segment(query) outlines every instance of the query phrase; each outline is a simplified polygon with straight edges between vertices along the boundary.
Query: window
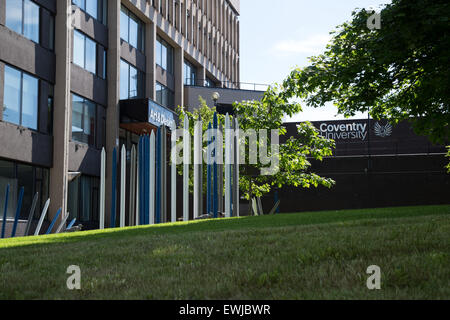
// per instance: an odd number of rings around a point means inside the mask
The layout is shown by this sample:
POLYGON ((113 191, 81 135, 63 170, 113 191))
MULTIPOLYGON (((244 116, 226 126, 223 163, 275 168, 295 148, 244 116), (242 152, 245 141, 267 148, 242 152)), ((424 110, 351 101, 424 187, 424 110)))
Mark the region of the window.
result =
POLYGON ((184 63, 184 73, 185 79, 184 84, 187 85, 196 85, 196 74, 197 70, 196 69, 193 65, 186 61, 184 63))
POLYGON ((173 74, 173 48, 166 42, 158 36, 157 38, 156 47, 156 64, 160 66, 160 67, 168 72, 168 73, 173 74))
POLYGON ((170 89, 163 85, 158 82, 156 82, 156 102, 165 107, 172 108, 173 110, 174 106, 174 93, 170 89))
POLYGON ((206 77, 204 85, 206 86, 204 87, 215 87, 215 85, 214 81, 213 81, 207 77, 206 77))
POLYGON ((136 16, 123 6, 122 5, 120 16, 120 34, 121 38, 135 48, 141 51, 144 51, 144 25, 136 16))
POLYGON ((104 24, 106 24, 106 9, 107 1, 105 0, 72 0, 72 3, 76 5, 82 10, 84 11, 92 17, 98 20, 104 24))
POLYGON ((75 218, 79 221, 87 223, 98 222, 98 200, 100 179, 83 175, 69 183, 68 188, 68 204, 69 220, 75 218))
POLYGON ((144 80, 144 76, 142 72, 138 70, 133 66, 129 64, 123 60, 121 60, 120 71, 120 99, 124 100, 125 99, 142 98, 143 96, 144 80))
MULTIPOLYGON (((16 205, 19 192, 21 186, 25 186, 24 191, 22 206, 20 213, 20 219, 27 219, 29 212, 35 193, 38 192, 38 199, 36 206, 35 214, 34 218, 38 218, 47 199, 49 194, 49 169, 26 165, 15 162, 2 160, 0 158, 0 203, 5 204, 5 191, 8 184, 10 185, 7 213, 7 218, 14 218, 16 209, 16 205)), ((3 214, 3 205, 2 207, 2 216, 3 214)))
POLYGON ((9 66, 5 65, 4 90, 4 103, 3 120, 12 123, 37 130, 38 126, 38 79, 9 66))
POLYGON ((96 114, 96 105, 92 102, 79 96, 72 94, 72 140, 90 145, 95 147, 96 114))
POLYGON ((20 34, 37 43, 39 43, 39 16, 40 18, 39 10, 39 6, 29 0, 6 0, 6 26, 10 29, 20 34))
POLYGON ((92 73, 96 74, 96 43, 78 31, 74 30, 73 60, 74 63, 92 73))

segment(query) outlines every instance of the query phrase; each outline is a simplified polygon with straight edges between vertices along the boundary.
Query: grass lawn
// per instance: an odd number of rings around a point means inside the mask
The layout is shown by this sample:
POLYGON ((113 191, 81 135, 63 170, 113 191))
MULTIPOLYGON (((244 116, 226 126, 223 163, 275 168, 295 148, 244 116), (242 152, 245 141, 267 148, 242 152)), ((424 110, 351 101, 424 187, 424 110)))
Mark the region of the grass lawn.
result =
POLYGON ((289 214, 269 216, 197 221, 193 222, 44 236, 0 240, 0 299, 450 299, 450 205, 443 206, 408 207, 289 214), (66 285, 68 265, 78 265, 81 269, 81 290, 68 290, 66 285), (381 269, 381 290, 368 290, 366 268, 371 265, 378 265, 381 269))

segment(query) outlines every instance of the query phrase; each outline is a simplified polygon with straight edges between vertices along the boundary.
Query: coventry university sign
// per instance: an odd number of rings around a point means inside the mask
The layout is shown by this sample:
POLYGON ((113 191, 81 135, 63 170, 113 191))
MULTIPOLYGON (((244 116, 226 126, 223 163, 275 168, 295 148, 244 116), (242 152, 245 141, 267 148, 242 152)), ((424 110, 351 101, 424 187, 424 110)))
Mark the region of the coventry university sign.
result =
MULTIPOLYGON (((354 140, 366 141, 368 138, 369 127, 367 121, 362 121, 346 122, 344 123, 336 121, 327 121, 325 122, 316 122, 314 123, 316 127, 319 131, 322 136, 330 139, 343 141, 354 140)), ((391 124, 387 123, 383 125, 376 121, 372 128, 374 136, 385 138, 391 136, 393 131, 393 128, 391 124)))
POLYGON ((360 123, 356 122, 343 124, 322 122, 318 126, 321 135, 328 139, 339 140, 347 140, 351 139, 360 140, 364 141, 367 137, 367 123, 360 123))

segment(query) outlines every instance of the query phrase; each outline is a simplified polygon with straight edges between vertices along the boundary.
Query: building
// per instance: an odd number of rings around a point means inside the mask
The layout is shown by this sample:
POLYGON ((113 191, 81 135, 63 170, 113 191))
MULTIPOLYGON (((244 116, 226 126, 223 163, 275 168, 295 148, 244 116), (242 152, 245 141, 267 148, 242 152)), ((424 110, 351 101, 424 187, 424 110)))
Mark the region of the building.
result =
MULTIPOLYGON (((227 107, 235 100, 251 99, 260 96, 261 92, 240 90, 239 57, 239 0, 0 0, 0 107, 0 204, 4 203, 3 199, 6 185, 10 184, 12 188, 10 203, 15 203, 19 186, 26 186, 21 218, 26 218, 34 193, 39 192, 37 216, 47 198, 51 199, 49 218, 60 208, 89 227, 98 227, 100 156, 102 147, 106 148, 108 156, 107 163, 112 163, 112 150, 122 144, 129 146, 137 142, 138 135, 153 129, 160 124, 151 121, 147 115, 163 113, 173 120, 175 105, 193 107, 200 94, 207 98, 217 89, 226 101, 218 101, 227 107)), ((110 210, 110 198, 112 185, 111 168, 106 169, 106 213, 110 210)), ((14 215, 14 205, 9 205, 8 218, 14 215)))
MULTIPOLYGON (((274 198, 280 199, 280 212, 288 212, 351 209, 382 207, 449 204, 450 177, 445 167, 449 160, 445 157, 446 151, 444 146, 434 145, 425 137, 416 135, 409 122, 405 121, 393 126, 384 121, 377 121, 369 119, 359 120, 337 120, 312 122, 322 136, 335 140, 336 146, 332 157, 327 157, 322 161, 312 161, 311 171, 336 181, 336 185, 330 189, 321 186, 309 189, 285 187, 277 191, 278 195, 272 194, 263 198, 263 206, 267 212, 274 205, 274 198)), ((287 134, 284 138, 297 135, 296 123, 286 123, 287 134)))

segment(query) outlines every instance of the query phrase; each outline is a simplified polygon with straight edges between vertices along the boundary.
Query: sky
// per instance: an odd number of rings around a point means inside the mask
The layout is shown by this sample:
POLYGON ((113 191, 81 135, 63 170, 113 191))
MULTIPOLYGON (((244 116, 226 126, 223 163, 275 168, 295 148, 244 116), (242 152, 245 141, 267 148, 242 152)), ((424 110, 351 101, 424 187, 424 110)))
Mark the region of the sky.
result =
MULTIPOLYGON (((304 67, 308 65, 308 57, 322 53, 331 37, 328 33, 344 22, 350 20, 352 11, 356 8, 364 8, 377 7, 382 4, 392 3, 389 0, 241 0, 240 27, 240 56, 241 82, 248 83, 268 84, 281 83, 295 67, 304 67)), ((315 109, 303 106, 303 112, 291 118, 285 118, 285 121, 315 121, 344 119, 343 115, 335 117, 337 108, 330 103, 323 107, 315 109)), ((367 118, 367 114, 356 114, 355 119, 367 118)))

